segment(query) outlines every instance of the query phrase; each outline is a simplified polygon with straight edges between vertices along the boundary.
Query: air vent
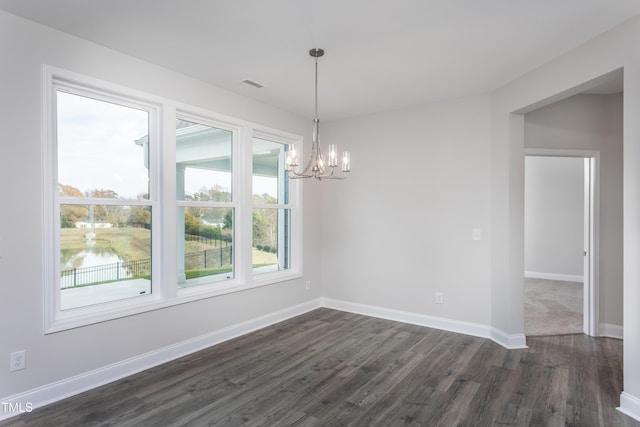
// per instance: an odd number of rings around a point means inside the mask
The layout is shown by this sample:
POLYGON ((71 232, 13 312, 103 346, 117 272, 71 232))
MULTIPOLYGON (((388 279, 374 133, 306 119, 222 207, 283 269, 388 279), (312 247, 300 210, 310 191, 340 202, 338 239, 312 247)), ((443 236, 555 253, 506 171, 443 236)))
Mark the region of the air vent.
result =
POLYGON ((243 80, 243 83, 250 85, 256 88, 260 88, 264 87, 263 85, 248 79, 247 80, 243 80))

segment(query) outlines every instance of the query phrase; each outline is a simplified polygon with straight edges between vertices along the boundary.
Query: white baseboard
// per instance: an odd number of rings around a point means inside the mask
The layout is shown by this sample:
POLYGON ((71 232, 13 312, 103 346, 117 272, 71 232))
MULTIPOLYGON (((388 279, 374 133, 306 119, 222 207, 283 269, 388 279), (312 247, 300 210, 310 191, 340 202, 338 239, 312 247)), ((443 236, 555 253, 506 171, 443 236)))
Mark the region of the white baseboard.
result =
POLYGON ((509 349, 526 348, 525 338, 524 334, 510 335, 490 326, 444 318, 368 305, 326 298, 322 298, 322 305, 325 307, 343 311, 412 324, 469 335, 483 338, 487 338, 509 349))
POLYGON ((508 349, 527 348, 524 334, 508 334, 498 329, 485 325, 397 310, 325 298, 319 298, 304 303, 208 333, 204 335, 84 373, 22 393, 0 399, 0 420, 19 415, 22 411, 35 409, 142 371, 251 332, 322 307, 360 314, 464 334, 490 339, 508 349))
POLYGON ((631 395, 623 391, 620 397, 620 407, 617 408, 617 410, 633 418, 638 421, 640 421, 640 398, 631 395))
POLYGON ((508 334, 500 330, 495 328, 491 328, 491 339, 495 342, 499 344, 508 349, 519 349, 528 348, 526 344, 526 337, 524 333, 520 334, 508 334))
POLYGON ((598 336, 603 337, 615 338, 619 339, 623 339, 623 326, 619 325, 609 324, 600 324, 598 329, 598 336))
POLYGON ((321 307, 321 299, 318 298, 304 303, 211 332, 201 336, 119 362, 91 371, 15 395, 1 398, 0 415, 0 421, 18 415, 25 410, 29 411, 117 380, 133 374, 176 359, 206 348, 299 315, 321 307))
POLYGON ((583 283, 585 278, 581 275, 573 275, 550 273, 524 271, 524 277, 527 278, 538 279, 553 280, 562 281, 583 283))

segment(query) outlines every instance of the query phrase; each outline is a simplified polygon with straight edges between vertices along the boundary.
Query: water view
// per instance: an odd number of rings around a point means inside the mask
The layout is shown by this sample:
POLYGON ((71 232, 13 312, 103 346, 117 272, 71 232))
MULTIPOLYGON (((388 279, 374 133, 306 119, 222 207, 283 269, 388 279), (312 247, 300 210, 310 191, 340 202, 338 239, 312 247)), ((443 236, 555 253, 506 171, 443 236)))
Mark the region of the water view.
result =
POLYGON ((108 246, 102 245, 88 245, 86 249, 67 249, 61 251, 61 288, 64 288, 114 280, 129 278, 133 276, 125 267, 123 260, 108 246))
POLYGON ((61 309, 70 309, 144 295, 151 294, 150 267, 150 231, 144 228, 126 227, 113 227, 102 229, 84 229, 71 227, 61 229, 60 271, 61 309))

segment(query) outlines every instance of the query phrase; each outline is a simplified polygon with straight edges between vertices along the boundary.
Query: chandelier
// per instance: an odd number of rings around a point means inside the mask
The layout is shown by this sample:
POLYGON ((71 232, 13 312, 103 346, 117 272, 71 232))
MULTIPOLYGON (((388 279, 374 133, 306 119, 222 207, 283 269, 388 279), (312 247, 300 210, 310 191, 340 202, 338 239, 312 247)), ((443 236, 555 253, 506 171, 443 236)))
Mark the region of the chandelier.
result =
POLYGON ((293 179, 308 178, 312 177, 318 180, 327 179, 345 179, 350 169, 350 153, 347 151, 343 152, 341 160, 341 170, 337 174, 338 160, 337 144, 329 144, 328 159, 323 155, 319 141, 318 97, 318 58, 324 55, 324 49, 314 48, 309 51, 309 55, 315 58, 315 117, 313 123, 313 131, 311 152, 310 157, 304 169, 300 173, 294 169, 299 166, 297 162, 297 154, 293 144, 290 145, 286 161, 286 168, 289 178, 293 179))

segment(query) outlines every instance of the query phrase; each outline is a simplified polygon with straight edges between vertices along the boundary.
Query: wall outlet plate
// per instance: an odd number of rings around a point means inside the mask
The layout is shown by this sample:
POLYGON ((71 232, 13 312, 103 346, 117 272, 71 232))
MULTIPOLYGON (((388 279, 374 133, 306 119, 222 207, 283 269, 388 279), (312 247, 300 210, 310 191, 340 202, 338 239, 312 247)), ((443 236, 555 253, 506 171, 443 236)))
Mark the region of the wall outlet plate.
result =
POLYGON ((12 372, 24 369, 26 368, 26 351, 24 350, 14 352, 10 353, 10 366, 9 371, 12 372))

